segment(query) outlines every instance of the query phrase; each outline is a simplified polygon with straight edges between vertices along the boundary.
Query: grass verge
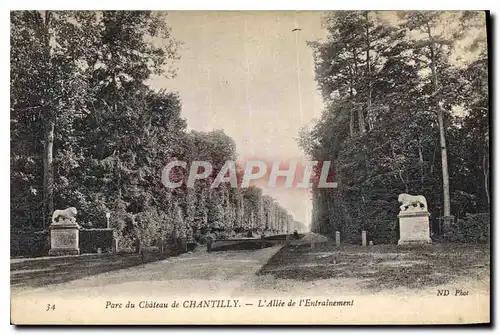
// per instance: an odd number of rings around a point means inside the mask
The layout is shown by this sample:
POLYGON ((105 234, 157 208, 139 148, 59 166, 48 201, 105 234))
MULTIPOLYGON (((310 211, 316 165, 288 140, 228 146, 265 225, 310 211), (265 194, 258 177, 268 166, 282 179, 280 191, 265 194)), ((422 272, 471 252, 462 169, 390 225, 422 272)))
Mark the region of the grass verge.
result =
POLYGON ((277 279, 290 279, 302 281, 311 281, 323 279, 340 278, 346 279, 350 278, 361 279, 368 290, 379 291, 400 287, 416 289, 441 285, 462 277, 467 277, 471 279, 479 279, 490 275, 490 252, 489 245, 446 244, 437 244, 417 246, 380 245, 365 247, 348 245, 337 247, 330 241, 325 243, 317 244, 313 249, 308 245, 285 246, 268 261, 259 271, 257 275, 272 275, 277 279))

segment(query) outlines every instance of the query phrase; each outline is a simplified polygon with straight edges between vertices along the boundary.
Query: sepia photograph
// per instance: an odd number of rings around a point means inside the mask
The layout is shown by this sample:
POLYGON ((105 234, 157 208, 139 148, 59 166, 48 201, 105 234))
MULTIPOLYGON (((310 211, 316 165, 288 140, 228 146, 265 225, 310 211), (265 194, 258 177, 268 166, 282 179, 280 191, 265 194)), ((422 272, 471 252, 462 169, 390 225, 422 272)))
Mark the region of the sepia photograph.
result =
POLYGON ((385 11, 381 10, 281 11, 11 10, 10 15, 10 315, 12 325, 433 325, 491 324, 491 178, 490 93, 491 19, 489 11, 385 11))

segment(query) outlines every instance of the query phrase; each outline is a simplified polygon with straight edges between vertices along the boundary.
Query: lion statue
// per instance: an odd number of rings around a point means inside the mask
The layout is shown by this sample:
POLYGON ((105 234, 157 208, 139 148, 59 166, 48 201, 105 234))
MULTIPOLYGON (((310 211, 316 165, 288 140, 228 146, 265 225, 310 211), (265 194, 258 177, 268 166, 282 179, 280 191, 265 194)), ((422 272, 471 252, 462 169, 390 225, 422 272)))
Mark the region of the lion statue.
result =
POLYGON ((421 195, 416 195, 416 196, 403 193, 398 196, 398 202, 401 204, 400 209, 401 212, 405 211, 409 209, 411 210, 428 211, 427 204, 425 197, 421 195))
POLYGON ((54 224, 58 224, 61 217, 64 221, 68 221, 72 223, 76 223, 76 218, 75 218, 77 214, 78 213, 76 208, 74 207, 69 207, 69 208, 62 210, 55 210, 52 217, 52 223, 54 224))

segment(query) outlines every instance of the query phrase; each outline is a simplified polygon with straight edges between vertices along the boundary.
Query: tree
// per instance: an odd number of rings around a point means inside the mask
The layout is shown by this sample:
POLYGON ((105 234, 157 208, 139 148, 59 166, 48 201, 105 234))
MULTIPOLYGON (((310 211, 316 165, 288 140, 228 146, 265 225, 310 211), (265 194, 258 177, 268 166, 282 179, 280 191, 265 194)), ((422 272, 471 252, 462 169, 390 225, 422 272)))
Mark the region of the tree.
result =
MULTIPOLYGON (((71 13, 44 11, 11 12, 11 118, 14 122, 13 127, 13 135, 20 134, 15 128, 24 126, 19 120, 36 124, 36 130, 32 135, 31 143, 43 143, 43 154, 41 158, 43 169, 43 185, 39 188, 34 184, 32 190, 40 189, 43 195, 41 215, 38 219, 42 227, 46 226, 50 219, 54 206, 54 143, 56 136, 56 125, 65 119, 71 119, 72 114, 82 107, 86 94, 87 81, 78 62, 83 54, 83 50, 74 37, 80 34, 82 28, 73 22, 74 17, 71 13), (30 113, 33 118, 23 118, 30 113)), ((18 143, 26 139, 18 138, 13 140, 18 143)))
MULTIPOLYGON (((12 226, 18 229, 32 228, 47 220, 54 207, 78 207, 78 222, 85 227, 102 227, 106 226, 105 213, 112 213, 110 224, 123 247, 129 247, 135 242, 138 251, 147 245, 161 245, 182 235, 200 242, 207 227, 216 228, 222 237, 245 228, 264 229, 262 221, 265 216, 261 190, 256 188, 249 191, 226 184, 211 189, 210 184, 226 162, 236 160, 235 141, 220 130, 209 132, 186 132, 186 122, 181 116, 181 101, 177 94, 163 90, 156 91, 147 85, 152 75, 173 76, 178 42, 172 37, 164 14, 145 11, 106 11, 30 12, 12 12, 11 63, 12 187, 12 226), (193 188, 168 189, 161 184, 161 171, 171 159, 187 161, 188 165, 197 160, 209 161, 213 167, 212 175, 205 180, 198 180, 193 188)), ((281 209, 281 224, 290 224, 292 219, 281 209)), ((187 173, 177 171, 179 178, 185 178, 187 173)), ((238 178, 241 182, 241 168, 237 167, 238 178)), ((277 204, 270 211, 277 213, 277 204)))
POLYGON ((428 97, 428 103, 436 113, 439 129, 443 192, 443 215, 448 218, 451 214, 450 183, 446 134, 446 114, 449 114, 457 96, 455 90, 458 86, 458 73, 450 66, 451 55, 455 50, 457 42, 468 32, 464 27, 471 24, 471 20, 475 19, 478 13, 470 12, 448 12, 428 11, 426 12, 409 12, 403 15, 404 21, 402 25, 411 31, 415 30, 421 32, 421 37, 414 40, 414 48, 421 56, 420 60, 424 67, 430 69, 430 80, 432 90, 428 97), (455 20, 462 20, 461 25, 457 30, 446 29, 445 25, 455 20))
POLYGON ((424 33, 427 39, 420 43, 429 50, 427 56, 431 73, 433 91, 431 97, 435 112, 437 116, 440 140, 442 177, 443 187, 443 215, 448 218, 451 215, 450 208, 450 195, 449 184, 448 161, 443 111, 440 82, 439 81, 439 62, 445 60, 444 48, 450 46, 452 42, 442 36, 436 34, 435 27, 441 23, 443 14, 438 12, 413 12, 406 15, 406 24, 411 31, 417 29, 424 33))
MULTIPOLYGON (((338 229, 348 240, 355 241, 359 236, 359 231, 374 226, 370 222, 380 222, 394 218, 397 214, 397 194, 405 192, 425 195, 431 205, 429 210, 437 217, 452 210, 459 216, 464 216, 464 210, 474 212, 484 208, 474 202, 478 191, 486 195, 488 156, 472 154, 486 152, 485 145, 479 148, 472 143, 486 143, 487 116, 485 63, 480 66, 473 61, 465 69, 459 69, 453 58, 458 43, 450 40, 450 35, 459 39, 466 37, 453 31, 438 35, 436 31, 444 27, 446 15, 471 18, 475 16, 462 13, 446 14, 442 17, 432 16, 443 13, 422 13, 427 19, 423 21, 417 12, 406 13, 399 22, 391 23, 381 13, 353 12, 328 15, 326 22, 329 36, 326 40, 312 43, 316 66, 316 77, 327 105, 321 117, 311 131, 302 131, 298 143, 313 160, 330 160, 339 186, 336 190, 313 188, 313 231, 331 235, 338 229), (448 200, 444 200, 444 192, 437 192, 444 180, 439 157, 442 147, 442 135, 446 133, 452 147, 443 155, 454 166, 448 179, 453 188, 448 200), (360 117, 353 119, 352 106, 364 108, 364 122, 360 117), (458 116, 453 112, 457 107, 469 112, 468 117, 458 116), (482 116, 470 112, 480 100, 482 116), (480 179, 485 186, 478 190, 478 183, 480 179), (438 119, 437 110, 442 114, 442 124, 438 119), (429 22, 430 36, 425 22, 429 22), (480 123, 479 132, 474 130, 480 123)), ((474 45, 482 45, 479 40, 474 45)))

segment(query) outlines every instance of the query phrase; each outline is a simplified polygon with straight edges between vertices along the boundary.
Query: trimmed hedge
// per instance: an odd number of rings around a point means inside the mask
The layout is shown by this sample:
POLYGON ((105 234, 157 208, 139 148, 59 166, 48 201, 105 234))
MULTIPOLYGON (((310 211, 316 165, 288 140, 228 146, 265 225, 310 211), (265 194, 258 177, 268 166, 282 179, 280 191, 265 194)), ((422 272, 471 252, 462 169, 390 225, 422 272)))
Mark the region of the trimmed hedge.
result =
POLYGON ((81 254, 88 253, 97 253, 97 249, 101 248, 102 252, 112 252, 113 234, 113 229, 101 228, 103 229, 81 229, 79 232, 79 246, 81 254))
MULTIPOLYGON (((394 244, 398 242, 399 236, 399 228, 397 220, 375 220, 368 223, 367 228, 367 242, 372 240, 374 244, 394 244)), ((361 242, 361 238, 360 236, 358 244, 362 243, 361 242)), ((359 234, 361 235, 361 231, 359 234)))
POLYGON ((490 236, 491 218, 490 213, 479 213, 477 214, 466 214, 465 219, 458 219, 457 222, 451 225, 448 232, 445 233, 444 239, 450 242, 473 243, 490 243, 490 236))
POLYGON ((490 213, 481 213, 477 214, 467 214, 464 224, 462 228, 465 238, 467 242, 483 243, 489 243, 490 239, 490 228, 491 218, 490 213))
POLYGON ((26 232, 11 232, 10 250, 11 256, 9 257, 38 257, 47 256, 50 249, 50 231, 28 231, 26 232))

